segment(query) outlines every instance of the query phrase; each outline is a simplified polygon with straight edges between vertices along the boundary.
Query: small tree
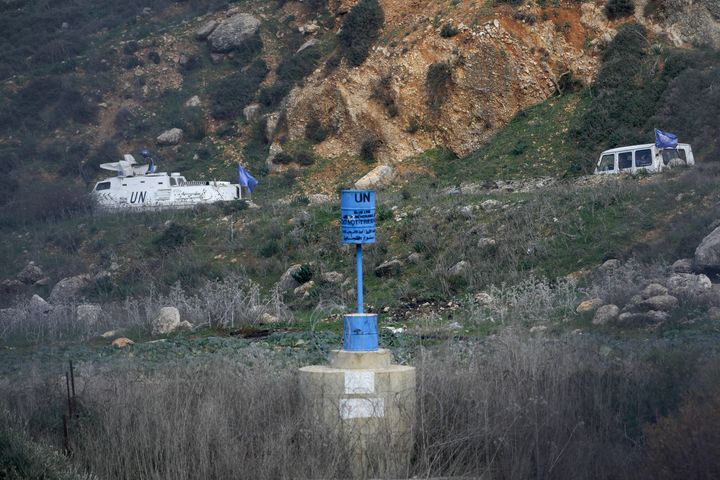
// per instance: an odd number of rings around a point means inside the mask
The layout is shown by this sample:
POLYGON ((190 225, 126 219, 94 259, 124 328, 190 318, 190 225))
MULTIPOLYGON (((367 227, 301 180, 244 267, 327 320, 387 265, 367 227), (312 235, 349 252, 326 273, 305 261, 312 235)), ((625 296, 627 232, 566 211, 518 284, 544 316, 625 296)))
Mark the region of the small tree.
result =
POLYGON ((348 61, 351 66, 359 66, 364 62, 368 55, 373 42, 377 39, 380 30, 384 23, 384 12, 378 0, 361 0, 358 4, 350 10, 346 17, 341 31, 338 37, 343 52, 348 61))
POLYGON ((441 62, 430 65, 426 78, 427 99, 428 107, 433 111, 437 112, 445 101, 447 96, 447 88, 452 79, 452 73, 450 65, 446 62, 441 62))
POLYGON ((611 20, 615 19, 629 16, 634 14, 635 8, 634 0, 608 0, 605 9, 606 16, 611 20))

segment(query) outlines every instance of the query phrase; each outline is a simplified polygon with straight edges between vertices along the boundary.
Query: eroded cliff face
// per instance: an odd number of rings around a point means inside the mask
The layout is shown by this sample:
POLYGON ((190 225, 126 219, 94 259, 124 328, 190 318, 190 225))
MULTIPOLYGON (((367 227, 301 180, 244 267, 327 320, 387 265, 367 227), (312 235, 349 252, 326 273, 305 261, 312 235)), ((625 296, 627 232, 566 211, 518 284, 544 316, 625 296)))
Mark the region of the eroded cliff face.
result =
MULTIPOLYGON (((288 135, 290 139, 302 139, 307 122, 317 118, 334 133, 315 149, 322 156, 332 158, 357 154, 364 139, 377 138, 380 146, 375 157, 382 163, 396 164, 429 148, 444 147, 463 155, 480 148, 487 139, 522 109, 555 95, 571 73, 573 79, 589 85, 598 71, 601 47, 612 39, 619 24, 629 21, 645 24, 660 39, 665 38, 680 47, 701 43, 717 46, 720 29, 718 3, 714 0, 655 0, 661 3, 652 18, 646 18, 644 1, 638 1, 635 16, 610 22, 604 14, 605 2, 560 2, 557 6, 489 7, 483 2, 440 2, 429 0, 382 0, 386 26, 366 62, 358 68, 340 67, 330 74, 320 69, 307 79, 303 87, 294 89, 287 102, 288 135), (430 65, 446 61, 452 72, 441 106, 435 110, 428 107, 427 74, 430 65), (391 113, 376 93, 380 82, 391 97, 397 109, 391 113), (447 24, 457 28, 458 34, 449 38, 441 36, 442 27, 447 24)), ((341 24, 342 15, 356 2, 335 0, 329 3, 341 24)))
POLYGON ((302 138, 307 122, 316 117, 334 133, 316 148, 318 154, 330 158, 357 153, 363 140, 375 136, 381 143, 376 157, 383 163, 396 163, 430 148, 441 146, 463 155, 476 149, 520 110, 543 100, 556 93, 558 86, 571 71, 573 79, 590 83, 598 68, 598 43, 609 40, 614 31, 602 13, 601 6, 589 3, 566 5, 544 9, 530 5, 521 9, 507 7, 489 9, 480 2, 463 2, 454 7, 450 4, 426 0, 404 1, 386 0, 382 2, 386 18, 384 31, 365 63, 357 68, 340 67, 329 75, 320 69, 307 79, 303 87, 294 89, 287 103, 288 134, 291 139, 302 138), (445 61, 450 67, 451 74, 438 109, 428 107, 427 73, 431 65, 445 61), (394 117, 376 93, 381 83, 397 107, 394 117), (459 32, 446 39, 440 33, 444 24, 450 24, 459 32))

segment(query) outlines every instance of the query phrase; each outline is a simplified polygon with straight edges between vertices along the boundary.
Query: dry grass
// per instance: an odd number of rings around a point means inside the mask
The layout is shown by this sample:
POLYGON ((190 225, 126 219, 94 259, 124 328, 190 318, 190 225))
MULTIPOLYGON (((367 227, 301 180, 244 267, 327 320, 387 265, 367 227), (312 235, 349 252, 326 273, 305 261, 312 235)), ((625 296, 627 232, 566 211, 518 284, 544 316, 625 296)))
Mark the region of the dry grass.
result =
MULTIPOLYGON (((702 391, 697 372, 717 371, 717 357, 706 353, 702 365, 688 356, 662 362, 638 350, 638 344, 626 344, 611 355, 603 354, 603 343, 593 338, 571 336, 559 338, 531 337, 511 328, 480 343, 457 343, 418 352, 415 363, 418 369, 418 394, 415 445, 407 477, 466 476, 516 479, 537 478, 634 478, 643 461, 643 426, 653 423, 659 411, 672 416, 684 391, 702 391)), ((251 346, 238 356, 189 360, 152 368, 132 359, 110 365, 81 365, 77 371, 82 414, 70 430, 75 462, 100 478, 149 479, 238 478, 346 478, 349 474, 349 444, 341 428, 324 428, 307 409, 297 381, 296 365, 278 364, 271 352, 251 346)), ((36 437, 57 445, 61 437, 58 421, 63 409, 63 385, 51 368, 24 371, 17 378, 2 380, 0 404, 27 424, 36 437)), ((378 466, 391 459, 395 452, 388 450, 377 453, 378 466)), ((398 478, 380 469, 377 478, 398 478)), ((692 432, 692 423, 683 427, 692 432)))

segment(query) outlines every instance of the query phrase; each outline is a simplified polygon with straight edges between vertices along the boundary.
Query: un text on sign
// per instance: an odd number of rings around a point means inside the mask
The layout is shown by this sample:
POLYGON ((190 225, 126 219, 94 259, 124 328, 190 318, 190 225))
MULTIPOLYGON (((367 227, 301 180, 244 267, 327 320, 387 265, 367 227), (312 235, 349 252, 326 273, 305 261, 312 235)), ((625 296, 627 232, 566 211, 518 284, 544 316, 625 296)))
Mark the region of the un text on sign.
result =
POLYGON ((375 243, 376 234, 375 211, 375 191, 353 190, 345 190, 341 192, 341 217, 342 239, 343 243, 348 244, 368 244, 375 243))

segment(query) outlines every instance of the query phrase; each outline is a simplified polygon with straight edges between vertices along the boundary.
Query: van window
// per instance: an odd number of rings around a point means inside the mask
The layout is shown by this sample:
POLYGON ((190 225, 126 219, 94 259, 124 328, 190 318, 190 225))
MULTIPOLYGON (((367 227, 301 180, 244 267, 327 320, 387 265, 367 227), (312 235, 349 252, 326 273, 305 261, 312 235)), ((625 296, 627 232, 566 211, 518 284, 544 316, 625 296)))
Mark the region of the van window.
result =
POLYGON ((644 149, 642 150, 637 150, 635 153, 635 163, 636 167, 644 167, 652 165, 653 162, 652 157, 652 153, 650 149, 644 149))
POLYGON ((172 178, 171 176, 170 181, 170 185, 172 186, 176 186, 176 182, 175 178, 172 178))
POLYGON ((622 170, 632 168, 632 152, 623 152, 618 154, 618 161, 619 169, 622 170))
POLYGON ((97 191, 110 189, 111 187, 111 182, 101 182, 99 183, 98 183, 95 189, 97 191))
POLYGON ((676 160, 678 157, 678 150, 666 149, 662 151, 663 164, 668 165, 672 160, 676 160))
POLYGON ((602 156, 601 160, 598 167, 598 171, 615 171, 614 160, 614 155, 612 154, 602 156))
POLYGON ((677 150, 678 155, 680 159, 687 163, 687 157, 685 149, 680 148, 680 149, 677 150))

